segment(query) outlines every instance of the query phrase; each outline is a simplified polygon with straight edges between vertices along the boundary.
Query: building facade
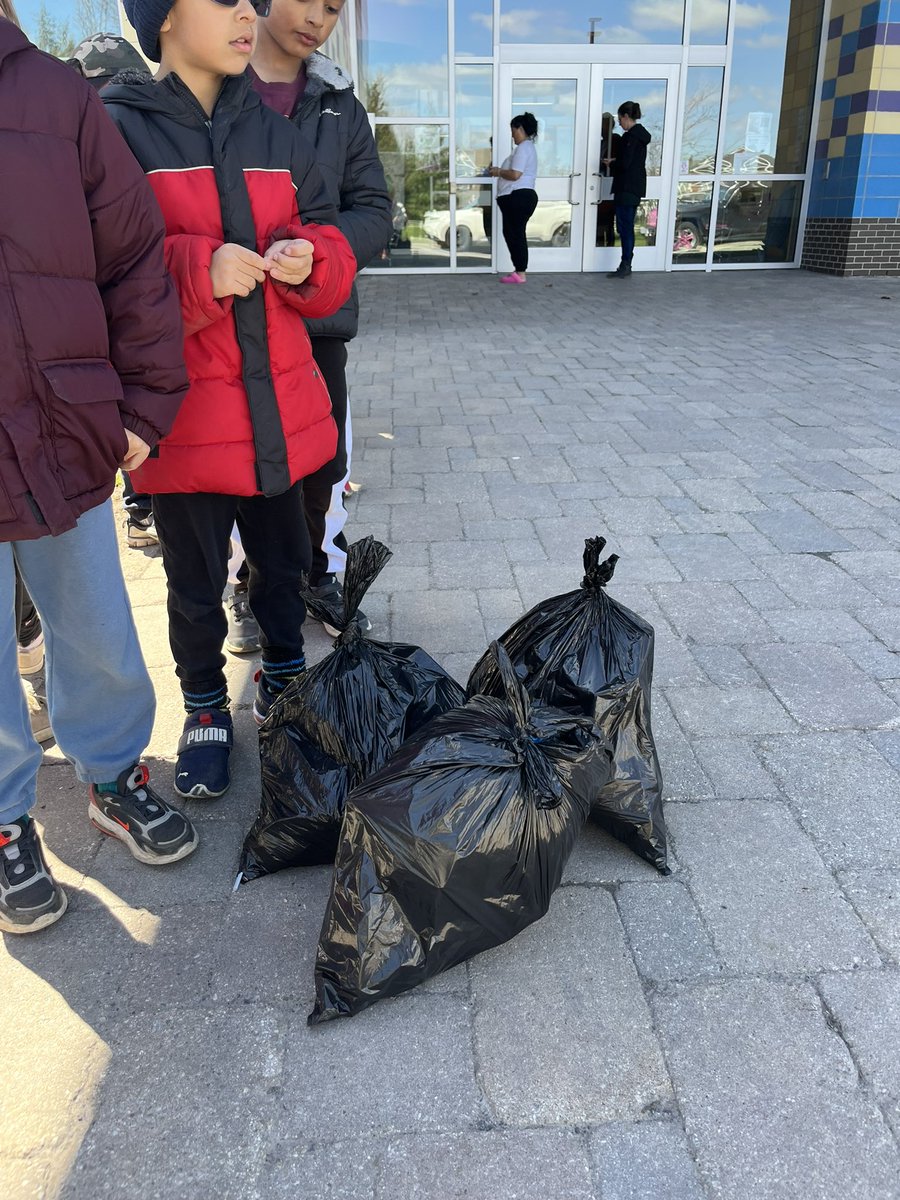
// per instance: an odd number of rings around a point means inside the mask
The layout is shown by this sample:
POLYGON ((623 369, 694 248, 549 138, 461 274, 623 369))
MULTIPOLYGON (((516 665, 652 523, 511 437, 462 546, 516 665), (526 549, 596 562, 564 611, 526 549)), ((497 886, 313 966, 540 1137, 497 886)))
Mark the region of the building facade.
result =
MULTIPOLYGON (((605 10, 594 0, 574 0, 542 10, 527 0, 345 0, 340 22, 326 50, 351 72, 371 120, 395 201, 392 243, 370 269, 393 271, 494 271, 510 266, 499 230, 495 188, 483 170, 511 152, 509 120, 526 110, 538 117, 539 205, 529 225, 531 271, 607 271, 619 262, 608 185, 600 160, 608 156, 611 118, 625 99, 640 102, 651 138, 648 155, 648 195, 637 214, 636 270, 713 270, 805 267, 840 274, 900 274, 900 0, 620 0, 605 10)), ((40 0, 19 0, 27 28, 40 0)), ((77 13, 80 0, 54 0, 77 13)))
POLYGON ((348 0, 344 15, 350 67, 372 121, 394 194, 395 235, 376 270, 487 270, 507 268, 490 181, 479 173, 509 153, 509 118, 529 110, 539 119, 539 206, 530 224, 531 270, 605 271, 618 261, 608 188, 601 167, 610 117, 624 100, 638 100, 651 135, 648 195, 638 215, 637 269, 688 270, 806 267, 838 273, 898 273, 900 262, 900 1, 792 0, 623 0, 603 15, 595 0, 572 0, 563 8, 537 9, 522 0, 348 0))

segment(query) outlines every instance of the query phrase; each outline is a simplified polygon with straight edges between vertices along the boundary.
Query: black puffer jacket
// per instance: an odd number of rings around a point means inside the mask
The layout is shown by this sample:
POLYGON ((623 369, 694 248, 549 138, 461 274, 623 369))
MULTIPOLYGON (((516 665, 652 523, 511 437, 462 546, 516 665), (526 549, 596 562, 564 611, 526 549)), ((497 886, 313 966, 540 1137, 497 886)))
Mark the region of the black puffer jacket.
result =
POLYGON ((647 186, 646 161, 647 147, 651 140, 651 135, 642 124, 637 123, 621 135, 619 146, 616 151, 612 170, 613 174, 612 192, 617 198, 626 195, 636 197, 638 202, 646 196, 647 186))
MULTIPOLYGON (((316 51, 307 61, 307 86, 299 100, 292 119, 316 150, 317 161, 331 201, 339 208, 338 225, 354 252, 360 270, 388 244, 392 230, 391 216, 392 206, 385 178, 365 109, 354 94, 352 80, 327 56, 316 51)), ((358 331, 358 299, 355 286, 350 300, 330 318, 306 322, 311 334, 352 339, 358 331)))

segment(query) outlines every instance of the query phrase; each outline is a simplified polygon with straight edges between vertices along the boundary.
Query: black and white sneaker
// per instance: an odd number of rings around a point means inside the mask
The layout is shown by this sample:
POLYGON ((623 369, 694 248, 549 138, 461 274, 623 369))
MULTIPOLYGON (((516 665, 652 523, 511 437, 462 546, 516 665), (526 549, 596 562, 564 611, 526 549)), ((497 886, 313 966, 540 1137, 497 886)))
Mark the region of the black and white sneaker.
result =
POLYGON ((159 540, 155 525, 155 521, 152 512, 144 518, 128 515, 125 522, 127 543, 130 548, 141 549, 157 545, 159 540))
POLYGON ((253 715, 258 726, 263 724, 280 693, 276 693, 267 683, 261 670, 255 674, 254 678, 257 685, 257 690, 253 708, 253 715))
POLYGON ((88 811, 90 820, 100 831, 123 842, 137 860, 150 865, 160 865, 176 862, 189 856, 197 847, 199 838, 192 824, 180 811, 169 805, 149 787, 149 772, 142 762, 119 775, 115 791, 100 791, 96 785, 91 785, 88 811))
MULTIPOLYGON (((331 636, 337 637, 345 627, 344 598, 342 585, 333 574, 325 574, 318 584, 301 590, 301 595, 306 605, 308 614, 315 620, 319 621, 331 636)), ((357 610, 356 618, 362 631, 369 632, 372 627, 371 622, 361 610, 357 610)))
POLYGON ((230 784, 229 757, 234 744, 232 716, 226 709, 202 709, 188 715, 178 744, 175 777, 175 790, 184 798, 214 799, 224 794, 230 784))
POLYGON ((30 818, 24 818, 0 826, 0 931, 16 934, 36 932, 56 922, 67 909, 66 893, 53 879, 45 862, 42 848, 35 824, 30 818))
POLYGON ((250 609, 247 590, 237 588, 227 596, 225 601, 228 626, 225 646, 228 651, 237 655, 256 653, 261 647, 259 626, 250 609))

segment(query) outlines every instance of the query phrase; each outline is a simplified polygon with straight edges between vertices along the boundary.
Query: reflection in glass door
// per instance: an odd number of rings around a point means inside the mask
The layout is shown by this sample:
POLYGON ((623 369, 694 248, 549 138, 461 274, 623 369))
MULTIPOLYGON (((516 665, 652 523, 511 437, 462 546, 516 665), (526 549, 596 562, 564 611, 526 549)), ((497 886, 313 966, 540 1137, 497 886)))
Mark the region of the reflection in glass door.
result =
POLYGON ((673 145, 678 68, 674 66, 597 66, 592 67, 590 118, 588 141, 587 221, 584 240, 583 269, 587 271, 613 270, 620 260, 619 240, 615 227, 610 171, 602 161, 614 157, 622 131, 615 120, 619 106, 628 101, 639 102, 642 112, 641 123, 652 136, 647 151, 647 195, 636 213, 634 270, 665 270, 669 256, 669 227, 673 187, 673 145))
MULTIPOLYGON (((528 225, 529 271, 580 271, 586 212, 584 196, 590 83, 590 66, 546 66, 528 64, 521 66, 505 66, 501 74, 499 126, 495 140, 495 162, 498 166, 512 149, 509 127, 511 116, 530 111, 538 120, 539 130, 536 144, 538 167, 536 186, 538 206, 528 225)), ((505 246, 500 239, 498 246, 500 268, 505 271, 511 266, 505 246)))

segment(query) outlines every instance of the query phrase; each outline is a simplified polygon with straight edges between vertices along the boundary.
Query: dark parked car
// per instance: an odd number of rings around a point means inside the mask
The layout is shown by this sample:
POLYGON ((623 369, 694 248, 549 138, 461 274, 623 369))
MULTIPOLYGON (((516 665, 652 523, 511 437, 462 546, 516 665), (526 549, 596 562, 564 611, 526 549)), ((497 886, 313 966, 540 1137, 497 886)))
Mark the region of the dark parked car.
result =
MULTIPOLYGON (((770 182, 757 180, 737 180, 721 184, 716 231, 716 242, 763 242, 766 235, 772 186, 770 182)), ((682 195, 678 201, 678 216, 675 229, 674 243, 676 251, 689 251, 708 245, 711 190, 698 193, 682 195)))

